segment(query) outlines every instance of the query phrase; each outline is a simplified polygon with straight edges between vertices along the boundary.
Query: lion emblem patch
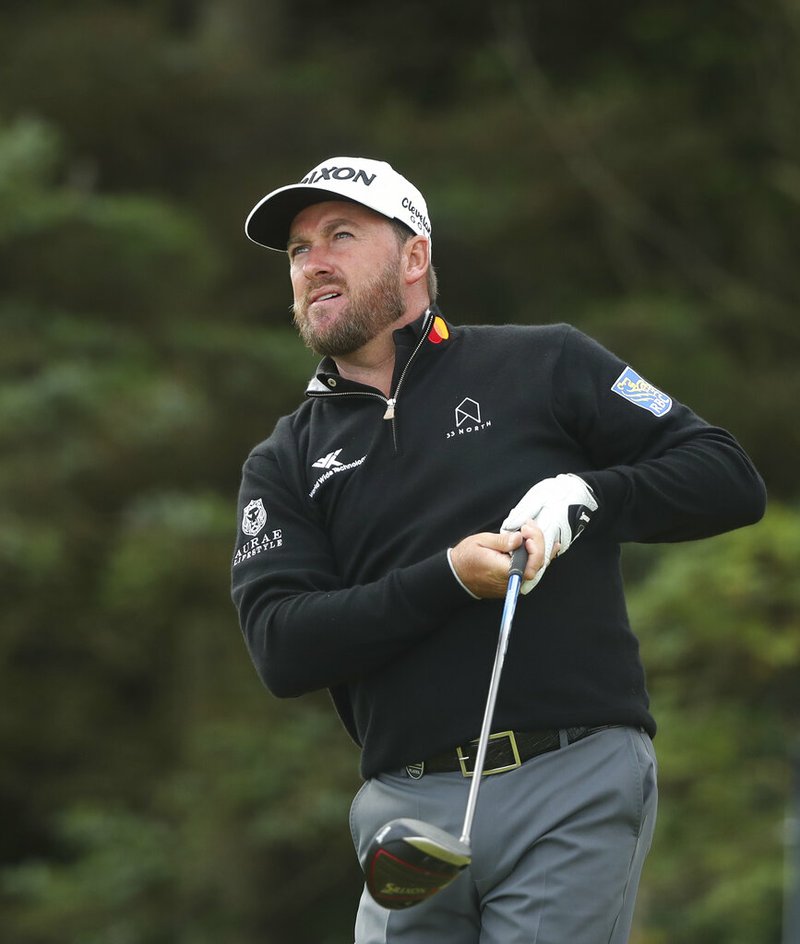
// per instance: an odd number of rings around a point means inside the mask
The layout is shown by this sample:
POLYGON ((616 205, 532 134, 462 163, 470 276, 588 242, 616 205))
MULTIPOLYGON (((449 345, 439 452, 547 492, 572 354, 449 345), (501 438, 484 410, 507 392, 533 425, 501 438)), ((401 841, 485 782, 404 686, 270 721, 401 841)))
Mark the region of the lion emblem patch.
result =
POLYGON ((244 509, 242 521, 242 531, 249 536, 256 536, 263 528, 267 519, 267 512, 264 506, 262 499, 258 498, 248 503, 244 509))

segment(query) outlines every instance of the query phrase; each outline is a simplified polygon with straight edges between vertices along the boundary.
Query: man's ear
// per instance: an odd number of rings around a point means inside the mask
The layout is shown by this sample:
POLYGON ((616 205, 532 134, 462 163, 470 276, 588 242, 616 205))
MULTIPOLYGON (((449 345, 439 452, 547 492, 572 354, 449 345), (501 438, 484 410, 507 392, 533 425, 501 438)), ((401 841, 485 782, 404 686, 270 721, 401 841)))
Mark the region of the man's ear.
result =
POLYGON ((414 236, 403 247, 405 263, 405 271, 404 276, 406 284, 411 285, 425 277, 430 263, 430 243, 428 239, 422 236, 414 236))

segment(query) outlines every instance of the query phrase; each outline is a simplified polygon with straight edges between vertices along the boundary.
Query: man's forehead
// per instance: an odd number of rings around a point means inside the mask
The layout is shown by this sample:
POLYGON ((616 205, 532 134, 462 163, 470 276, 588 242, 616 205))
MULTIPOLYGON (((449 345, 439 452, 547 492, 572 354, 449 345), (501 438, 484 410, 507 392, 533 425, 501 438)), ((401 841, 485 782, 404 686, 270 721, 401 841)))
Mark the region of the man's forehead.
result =
POLYGON ((365 226, 375 223, 389 223, 385 217, 373 210, 351 201, 323 201, 309 206, 300 211, 293 219, 289 231, 289 242, 293 241, 306 233, 344 222, 365 226))

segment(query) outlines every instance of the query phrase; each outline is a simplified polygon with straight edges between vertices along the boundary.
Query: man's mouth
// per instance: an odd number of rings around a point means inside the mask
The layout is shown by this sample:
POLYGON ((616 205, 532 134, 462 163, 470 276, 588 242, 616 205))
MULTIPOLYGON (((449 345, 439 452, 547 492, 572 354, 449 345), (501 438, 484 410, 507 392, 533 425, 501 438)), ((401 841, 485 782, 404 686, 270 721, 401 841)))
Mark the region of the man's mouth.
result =
POLYGON ((317 303, 324 302, 340 297, 341 293, 334 290, 311 293, 308 304, 312 305, 317 303))

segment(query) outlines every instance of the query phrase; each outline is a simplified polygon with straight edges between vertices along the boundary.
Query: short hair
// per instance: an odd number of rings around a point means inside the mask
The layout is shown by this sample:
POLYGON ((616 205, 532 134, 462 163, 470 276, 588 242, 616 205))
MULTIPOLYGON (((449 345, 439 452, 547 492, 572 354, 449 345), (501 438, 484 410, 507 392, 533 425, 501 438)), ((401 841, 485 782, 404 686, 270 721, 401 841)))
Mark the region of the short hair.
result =
MULTIPOLYGON (((399 220, 391 219, 390 223, 395 233, 399 246, 402 248, 410 238, 419 235, 412 230, 408 225, 399 220)), ((438 279, 433 265, 429 260, 429 265, 427 273, 427 288, 430 302, 435 303, 438 293, 438 279)))

